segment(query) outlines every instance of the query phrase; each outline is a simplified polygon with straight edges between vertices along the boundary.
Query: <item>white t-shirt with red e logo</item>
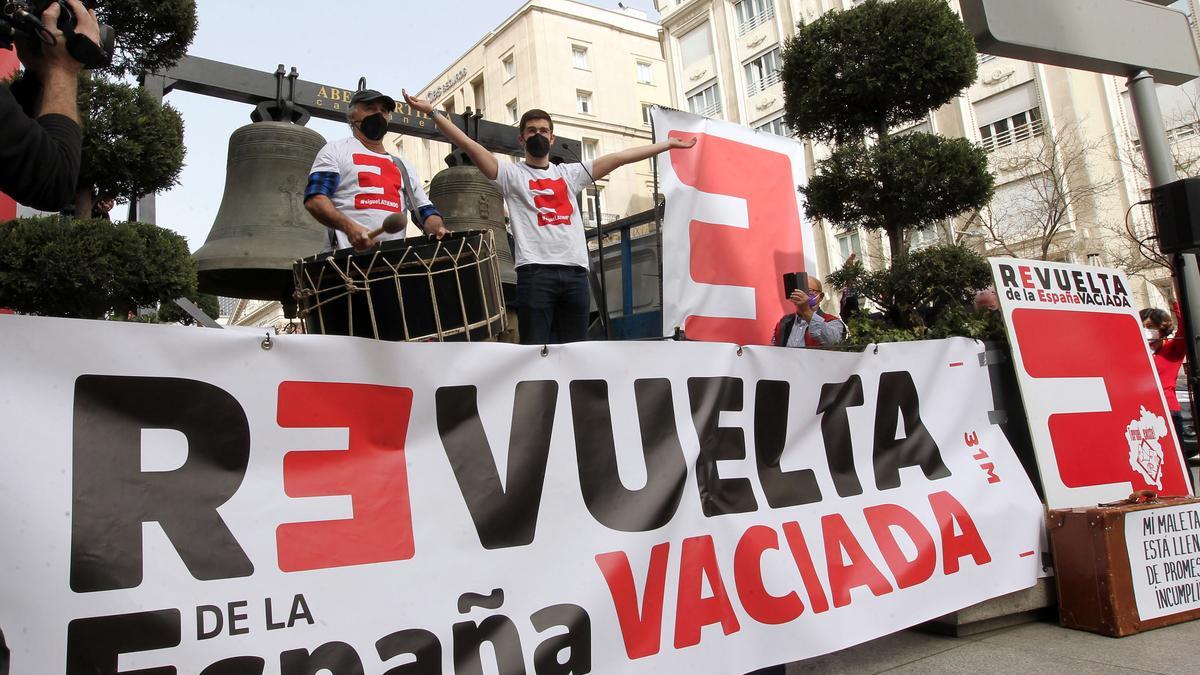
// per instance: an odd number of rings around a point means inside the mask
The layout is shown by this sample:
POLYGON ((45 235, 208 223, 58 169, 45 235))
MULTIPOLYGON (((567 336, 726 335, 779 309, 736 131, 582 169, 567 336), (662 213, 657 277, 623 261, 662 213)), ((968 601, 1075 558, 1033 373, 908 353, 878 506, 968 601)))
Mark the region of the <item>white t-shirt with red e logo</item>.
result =
POLYGON ((495 181, 507 205, 514 242, 514 262, 516 267, 530 263, 545 264, 575 265, 588 269, 589 263, 584 230, 576 195, 592 183, 587 173, 591 170, 591 161, 584 164, 575 163, 551 164, 547 169, 535 168, 522 163, 500 162, 495 181))
MULTIPOLYGON (((431 204, 412 165, 402 158, 407 174, 413 182, 412 191, 416 204, 404 205, 403 178, 391 155, 370 150, 353 136, 328 143, 318 152, 310 173, 333 172, 339 175, 337 187, 331 198, 336 209, 369 230, 378 229, 388 215, 406 208, 412 210, 431 204)), ((393 234, 384 233, 375 239, 381 241, 406 238, 404 231, 393 234)), ((343 232, 335 231, 340 249, 351 245, 343 232)), ((410 219, 408 235, 419 235, 410 219)))

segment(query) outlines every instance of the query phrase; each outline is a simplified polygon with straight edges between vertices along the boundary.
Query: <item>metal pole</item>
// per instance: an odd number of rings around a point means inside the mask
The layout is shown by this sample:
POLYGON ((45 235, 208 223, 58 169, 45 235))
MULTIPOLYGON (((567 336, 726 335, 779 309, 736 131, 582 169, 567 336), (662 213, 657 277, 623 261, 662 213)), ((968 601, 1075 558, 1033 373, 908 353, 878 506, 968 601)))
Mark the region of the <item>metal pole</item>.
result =
MULTIPOLYGON (((136 219, 144 223, 156 224, 156 197, 153 192, 135 201, 131 199, 130 210, 130 219, 136 219)), ((151 74, 144 74, 141 79, 141 88, 149 93, 160 106, 163 104, 163 99, 166 93, 166 81, 164 77, 151 74)))
POLYGON ((597 247, 599 262, 600 310, 602 317, 602 326, 604 330, 604 337, 606 341, 612 339, 608 304, 604 252, 604 239, 599 191, 593 179, 593 187, 597 193, 593 202, 596 216, 597 247))
MULTIPOLYGON (((1153 76, 1144 70, 1131 75, 1127 83, 1151 188, 1179 180, 1167 138, 1153 76)), ((1200 268, 1195 254, 1176 254, 1171 257, 1173 277, 1184 325, 1180 327, 1187 337, 1188 359, 1188 381, 1194 422, 1197 418, 1196 383, 1200 382, 1200 300, 1200 268)))

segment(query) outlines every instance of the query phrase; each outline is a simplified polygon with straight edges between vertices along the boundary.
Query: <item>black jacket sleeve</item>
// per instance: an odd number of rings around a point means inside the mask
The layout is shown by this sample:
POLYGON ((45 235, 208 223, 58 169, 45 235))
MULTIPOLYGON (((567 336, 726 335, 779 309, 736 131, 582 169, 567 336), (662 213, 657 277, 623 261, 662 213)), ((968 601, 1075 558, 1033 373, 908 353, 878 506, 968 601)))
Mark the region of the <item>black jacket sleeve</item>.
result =
POLYGON ((65 116, 54 114, 41 116, 35 120, 25 113, 8 87, 0 87, 0 189, 19 203, 41 210, 57 211, 72 201, 76 188, 80 166, 82 135, 79 125, 65 116))

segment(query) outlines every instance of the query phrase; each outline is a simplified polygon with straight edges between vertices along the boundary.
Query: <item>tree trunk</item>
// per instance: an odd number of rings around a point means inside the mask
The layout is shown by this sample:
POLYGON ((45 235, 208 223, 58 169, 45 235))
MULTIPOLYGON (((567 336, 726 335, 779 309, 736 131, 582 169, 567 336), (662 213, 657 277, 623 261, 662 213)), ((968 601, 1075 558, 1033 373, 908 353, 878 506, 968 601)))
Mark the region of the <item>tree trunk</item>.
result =
POLYGON ((899 227, 888 224, 886 227, 886 233, 888 234, 890 251, 893 263, 898 259, 906 255, 903 239, 903 233, 899 227))
MULTIPOLYGON (((889 238, 890 253, 893 262, 905 255, 906 251, 903 238, 903 232, 900 227, 891 223, 885 223, 885 230, 889 238)), ((888 125, 881 121, 874 126, 879 146, 885 143, 889 136, 888 125)), ((889 188, 886 175, 880 175, 881 187, 885 194, 889 188)))
POLYGON ((81 187, 76 191, 74 217, 77 219, 89 219, 92 217, 93 203, 93 194, 90 186, 81 187))

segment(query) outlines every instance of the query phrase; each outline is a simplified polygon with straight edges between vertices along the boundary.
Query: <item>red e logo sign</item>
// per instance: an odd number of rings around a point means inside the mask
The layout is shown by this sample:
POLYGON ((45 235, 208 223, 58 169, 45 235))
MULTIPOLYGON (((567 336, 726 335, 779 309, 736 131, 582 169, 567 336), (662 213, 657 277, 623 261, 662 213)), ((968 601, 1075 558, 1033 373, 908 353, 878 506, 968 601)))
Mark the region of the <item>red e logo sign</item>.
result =
POLYGON ((695 283, 751 288, 754 295, 754 318, 724 318, 692 315, 685 320, 684 327, 689 338, 745 344, 769 344, 774 327, 783 315, 795 310, 785 297, 781 278, 784 273, 802 271, 804 267, 802 220, 799 213, 791 160, 785 154, 711 135, 670 131, 668 136, 687 138, 695 135, 698 143, 691 149, 675 149, 669 154, 673 169, 680 181, 702 192, 745 199, 749 228, 691 220, 690 225, 690 277, 695 283))
POLYGON ((405 455, 405 443, 412 402, 412 389, 360 384, 288 381, 279 386, 278 425, 287 428, 349 428, 348 450, 288 452, 284 457, 283 475, 285 492, 291 497, 350 495, 354 513, 351 519, 281 524, 276 533, 280 570, 290 572, 411 559, 415 553, 405 455))
MULTIPOLYGON (((1166 495, 1189 495, 1188 482, 1173 438, 1167 430, 1173 422, 1164 408, 1155 371, 1148 357, 1139 322, 1128 314, 1029 309, 1014 309, 1011 320, 1026 372, 1035 379, 1100 378, 1110 406, 1108 411, 1053 413, 1048 418, 1049 433, 1061 482, 1067 489, 1128 483, 1136 490, 1151 489, 1166 495), (1161 478, 1161 488, 1147 477, 1161 478)), ((1058 398, 1060 409, 1071 404, 1072 395, 1064 390, 1058 398)), ((1077 388, 1091 388, 1091 383, 1078 382, 1077 388)), ((1063 386, 1072 386, 1071 379, 1064 379, 1063 386)))

